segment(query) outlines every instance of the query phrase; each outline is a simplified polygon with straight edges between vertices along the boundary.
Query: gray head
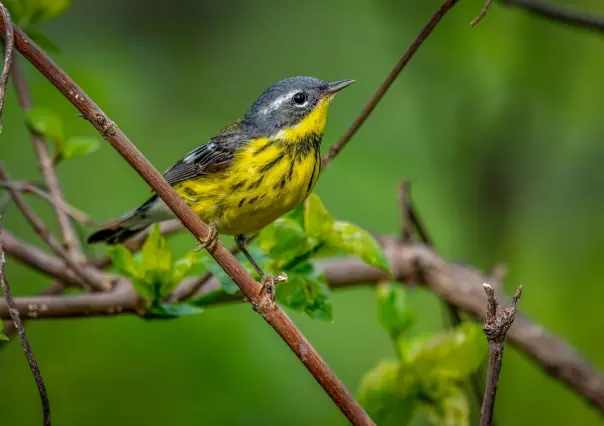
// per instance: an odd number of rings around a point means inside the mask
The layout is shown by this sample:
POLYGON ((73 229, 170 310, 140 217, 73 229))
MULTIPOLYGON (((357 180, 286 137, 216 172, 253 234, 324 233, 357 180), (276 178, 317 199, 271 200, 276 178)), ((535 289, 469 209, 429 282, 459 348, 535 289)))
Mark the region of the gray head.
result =
POLYGON ((340 90, 355 82, 352 80, 343 80, 332 82, 328 82, 312 77, 296 76, 279 81, 266 89, 247 111, 241 123, 258 135, 267 136, 273 135, 281 130, 292 127, 299 123, 322 103, 326 107, 325 101, 329 101, 340 90))

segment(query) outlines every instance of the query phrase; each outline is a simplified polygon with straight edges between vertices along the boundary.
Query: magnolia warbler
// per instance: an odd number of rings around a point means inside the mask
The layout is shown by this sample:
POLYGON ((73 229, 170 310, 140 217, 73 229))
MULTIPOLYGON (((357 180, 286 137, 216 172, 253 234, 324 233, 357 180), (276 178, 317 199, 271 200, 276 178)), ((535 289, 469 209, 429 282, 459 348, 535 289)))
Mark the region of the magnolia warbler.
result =
MULTIPOLYGON (((230 125, 208 141, 186 155, 164 173, 164 178, 202 220, 210 225, 211 234, 207 241, 200 241, 200 248, 211 248, 219 234, 234 235, 236 243, 264 281, 265 275, 246 249, 246 236, 257 232, 300 204, 312 191, 317 181, 321 167, 320 146, 326 123, 328 107, 337 92, 353 83, 354 79, 328 82, 312 77, 298 76, 282 80, 267 88, 249 108, 242 119, 230 125)), ((125 214, 89 236, 88 243, 104 242, 112 245, 121 243, 154 223, 174 218, 173 213, 158 196, 154 195, 139 207, 125 214)))

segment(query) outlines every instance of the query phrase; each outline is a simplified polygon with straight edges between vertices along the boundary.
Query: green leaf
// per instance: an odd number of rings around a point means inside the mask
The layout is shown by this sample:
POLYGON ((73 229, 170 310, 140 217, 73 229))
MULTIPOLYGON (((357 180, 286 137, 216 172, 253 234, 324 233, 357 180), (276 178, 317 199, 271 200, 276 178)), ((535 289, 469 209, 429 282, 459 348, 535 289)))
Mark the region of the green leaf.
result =
POLYGON ((167 294, 172 287, 172 252, 168 246, 166 241, 161 234, 159 224, 155 223, 141 250, 142 261, 142 265, 144 269, 144 279, 146 284, 153 287, 154 300, 162 296, 167 294))
POLYGON ((332 306, 330 298, 330 291, 324 275, 315 271, 310 263, 305 263, 288 274, 288 281, 276 285, 276 299, 283 305, 293 310, 300 312, 305 312, 310 318, 331 322, 333 317, 332 306))
POLYGON ((464 392, 457 387, 452 387, 447 395, 433 404, 422 404, 421 409, 431 423, 436 426, 470 426, 470 414, 468 398, 464 392))
POLYGON ((121 244, 109 247, 108 254, 117 270, 129 277, 136 278, 134 277, 142 278, 143 272, 141 265, 135 260, 133 255, 124 245, 121 244))
POLYGON ((365 375, 361 381, 357 394, 358 400, 375 423, 381 426, 403 426, 410 423, 415 412, 417 399, 414 394, 412 383, 401 372, 399 363, 394 361, 383 361, 365 375))
POLYGON ((305 228, 304 222, 305 208, 305 203, 302 203, 287 213, 282 217, 284 217, 292 220, 299 224, 301 228, 305 228))
POLYGON ((411 307, 408 303, 406 293, 401 284, 396 283, 380 284, 377 289, 378 315, 379 321, 381 325, 392 338, 395 339, 407 332, 415 322, 415 319, 411 307))
POLYGON ((363 229, 353 224, 343 221, 335 221, 333 227, 333 231, 330 236, 329 245, 343 249, 347 254, 356 255, 362 259, 365 263, 369 264, 385 271, 391 273, 390 265, 380 245, 370 233, 363 229))
POLYGON ((189 275, 191 271, 199 262, 198 257, 196 252, 190 251, 180 258, 174 263, 173 268, 172 280, 174 285, 176 285, 182 281, 185 277, 189 275))
POLYGON ((134 289, 137 294, 148 303, 145 304, 149 307, 157 297, 155 289, 148 282, 149 277, 144 276, 142 277, 133 277, 131 281, 134 289))
POLYGON ((188 303, 181 303, 177 304, 157 304, 151 307, 147 312, 155 316, 165 318, 174 318, 191 315, 196 315, 202 313, 203 309, 188 303))
POLYGON ((26 34, 40 47, 47 52, 60 53, 60 47, 48 37, 37 28, 29 26, 23 29, 26 34))
POLYGON ((24 3, 29 4, 27 14, 28 12, 28 23, 34 23, 49 20, 57 16, 66 10, 70 6, 71 0, 28 0, 24 3))
POLYGON ((29 127, 36 132, 50 139, 59 145, 61 144, 64 138, 63 125, 58 115, 50 109, 40 108, 32 108, 26 112, 26 122, 29 127))
POLYGON ((307 235, 318 241, 322 241, 328 239, 329 235, 331 234, 334 223, 334 219, 326 209, 318 196, 314 194, 310 194, 306 199, 304 203, 304 226, 307 235))
POLYGON ((100 146, 98 139, 91 137, 70 137, 63 143, 61 155, 66 159, 87 155, 94 152, 98 150, 100 146))
POLYGON ((0 321, 0 341, 4 340, 5 341, 9 340, 7 336, 3 333, 3 324, 1 320, 0 321))
POLYGON ((488 347, 480 326, 469 322, 465 322, 455 329, 428 336, 420 336, 409 339, 399 339, 400 352, 403 356, 405 363, 412 364, 422 378, 422 382, 429 386, 442 381, 444 379, 450 381, 462 381, 478 369, 487 352, 488 347))
POLYGON ((299 255, 310 251, 310 245, 302 227, 294 220, 282 217, 278 219, 270 225, 262 230, 257 239, 258 246, 272 259, 287 262, 299 255))

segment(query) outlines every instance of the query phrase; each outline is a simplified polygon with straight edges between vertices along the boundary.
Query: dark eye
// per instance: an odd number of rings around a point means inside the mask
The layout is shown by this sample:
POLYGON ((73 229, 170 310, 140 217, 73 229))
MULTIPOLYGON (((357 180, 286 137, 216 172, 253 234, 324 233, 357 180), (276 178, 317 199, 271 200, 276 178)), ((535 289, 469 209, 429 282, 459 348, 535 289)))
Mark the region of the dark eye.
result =
POLYGON ((294 94, 293 99, 294 103, 298 105, 303 105, 307 100, 307 98, 305 94, 301 92, 299 92, 294 94))

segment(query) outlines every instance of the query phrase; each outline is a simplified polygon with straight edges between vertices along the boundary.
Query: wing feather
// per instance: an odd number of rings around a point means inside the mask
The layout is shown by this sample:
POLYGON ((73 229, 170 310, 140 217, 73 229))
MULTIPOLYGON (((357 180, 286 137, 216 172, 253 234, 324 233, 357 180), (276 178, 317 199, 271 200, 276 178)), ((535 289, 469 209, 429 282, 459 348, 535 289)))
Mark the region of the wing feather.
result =
POLYGON ((170 185, 174 185, 180 182, 219 172, 228 168, 232 160, 237 149, 249 142, 249 138, 244 135, 237 126, 230 126, 221 133, 190 152, 164 173, 164 177, 170 185))

